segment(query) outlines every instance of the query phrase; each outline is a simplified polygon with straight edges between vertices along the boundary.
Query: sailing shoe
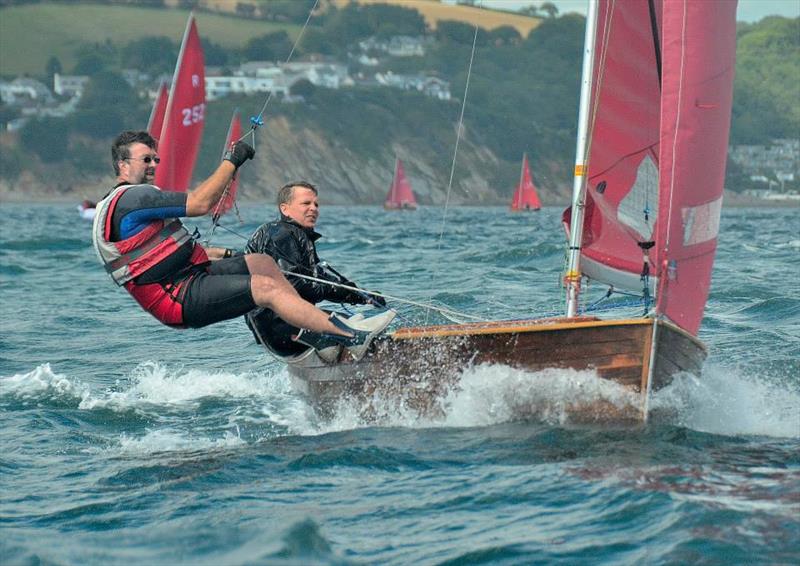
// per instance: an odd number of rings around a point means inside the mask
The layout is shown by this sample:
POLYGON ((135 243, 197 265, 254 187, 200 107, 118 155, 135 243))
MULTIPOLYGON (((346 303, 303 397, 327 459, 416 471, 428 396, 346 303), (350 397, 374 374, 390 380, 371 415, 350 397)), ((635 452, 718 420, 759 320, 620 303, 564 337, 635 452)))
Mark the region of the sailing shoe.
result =
POLYGON ((360 360, 366 353, 375 337, 385 330, 386 328, 396 316, 396 312, 390 309, 375 316, 357 320, 355 316, 347 319, 336 313, 331 314, 330 320, 339 328, 354 335, 350 340, 350 344, 345 344, 347 351, 352 355, 355 360, 360 360))
POLYGON ((334 363, 338 360, 344 344, 348 344, 351 338, 331 334, 314 332, 306 329, 301 329, 297 335, 292 337, 293 340, 302 344, 309 346, 315 350, 317 355, 324 361, 328 363, 334 363))

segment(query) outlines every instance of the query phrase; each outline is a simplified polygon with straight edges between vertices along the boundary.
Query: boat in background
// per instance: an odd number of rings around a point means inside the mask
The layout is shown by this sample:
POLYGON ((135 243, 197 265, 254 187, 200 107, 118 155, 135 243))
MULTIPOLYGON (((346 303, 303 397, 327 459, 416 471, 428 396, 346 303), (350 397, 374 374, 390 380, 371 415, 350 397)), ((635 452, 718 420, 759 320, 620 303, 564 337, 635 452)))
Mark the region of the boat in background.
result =
POLYGON ((165 82, 161 82, 148 122, 147 130, 150 135, 157 140, 159 140, 162 132, 169 96, 169 91, 165 82))
MULTIPOLYGON (((215 221, 234 207, 235 203, 238 185, 238 176, 234 176, 231 180, 222 197, 218 202, 214 209, 212 214, 215 221)), ((232 116, 222 153, 223 157, 227 150, 231 148, 234 143, 242 138, 242 128, 239 110, 235 109, 232 116)))
MULTIPOLYGON (((425 414, 442 413, 441 404, 467 368, 484 363, 501 364, 526 371, 521 379, 547 387, 554 367, 590 371, 618 386, 619 396, 564 399, 557 409, 572 421, 647 421, 650 393, 667 385, 680 372, 700 375, 707 351, 697 335, 708 294, 719 225, 732 100, 736 41, 736 2, 709 2, 705 0, 652 0, 648 2, 601 1, 590 1, 587 17, 573 200, 564 220, 569 228, 569 264, 564 279, 567 290, 566 317, 401 328, 374 341, 371 352, 357 361, 344 351, 336 362, 328 363, 311 351, 287 362, 296 387, 308 396, 321 415, 330 415, 343 397, 362 402, 365 419, 378 410, 370 401, 392 398, 401 406, 425 414), (620 287, 638 295, 637 308, 605 320, 580 312, 581 285, 585 278, 608 284, 610 293, 620 287)), ((519 406, 517 418, 542 414, 553 407, 519 406)))
POLYGON ((394 173, 391 185, 384 204, 385 210, 415 210, 418 206, 411 186, 405 175, 402 162, 399 158, 396 158, 394 173))
POLYGON ((521 169, 520 180, 515 190, 510 207, 511 211, 537 211, 541 209, 541 204, 537 190, 532 180, 527 154, 523 154, 522 168, 521 169))
MULTIPOLYGON (((183 38, 165 110, 160 134, 156 137, 159 142, 158 152, 161 161, 156 170, 154 184, 165 191, 186 192, 190 186, 195 163, 199 152, 205 119, 205 78, 204 55, 193 12, 189 17, 183 38)), ((159 102, 157 98, 153 123, 157 124, 158 115, 157 106, 159 102)))
POLYGON ((93 220, 95 215, 96 209, 96 203, 85 198, 77 207, 79 214, 82 219, 89 220, 93 220))

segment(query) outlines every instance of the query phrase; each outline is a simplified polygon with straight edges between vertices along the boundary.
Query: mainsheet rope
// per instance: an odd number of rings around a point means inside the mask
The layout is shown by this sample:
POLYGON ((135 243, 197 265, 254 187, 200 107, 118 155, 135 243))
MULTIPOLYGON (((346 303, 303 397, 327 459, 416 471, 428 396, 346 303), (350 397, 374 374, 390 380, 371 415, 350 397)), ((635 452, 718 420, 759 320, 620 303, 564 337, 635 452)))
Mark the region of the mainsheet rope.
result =
MULTIPOLYGON (((428 311, 437 311, 447 318, 464 318, 484 322, 488 319, 442 307, 435 306, 431 302, 425 303, 377 292, 368 291, 369 295, 378 296, 390 300, 419 307, 428 311)), ((291 276, 342 288, 353 291, 362 293, 367 292, 363 289, 305 275, 288 270, 281 269, 282 273, 287 276, 291 276)), ((229 228, 220 224, 221 228, 237 236, 245 241, 249 240, 248 237, 229 228)))

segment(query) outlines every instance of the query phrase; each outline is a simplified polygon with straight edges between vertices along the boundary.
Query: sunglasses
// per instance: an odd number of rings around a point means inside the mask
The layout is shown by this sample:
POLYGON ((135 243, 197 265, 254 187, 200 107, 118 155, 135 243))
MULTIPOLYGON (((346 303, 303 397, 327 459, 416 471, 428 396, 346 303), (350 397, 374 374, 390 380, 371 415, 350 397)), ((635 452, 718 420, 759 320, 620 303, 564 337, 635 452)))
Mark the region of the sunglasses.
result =
POLYGON ((127 157, 129 158, 124 158, 124 160, 140 160, 144 162, 145 164, 149 164, 153 161, 156 165, 160 163, 160 158, 156 156, 145 156, 140 158, 127 157))

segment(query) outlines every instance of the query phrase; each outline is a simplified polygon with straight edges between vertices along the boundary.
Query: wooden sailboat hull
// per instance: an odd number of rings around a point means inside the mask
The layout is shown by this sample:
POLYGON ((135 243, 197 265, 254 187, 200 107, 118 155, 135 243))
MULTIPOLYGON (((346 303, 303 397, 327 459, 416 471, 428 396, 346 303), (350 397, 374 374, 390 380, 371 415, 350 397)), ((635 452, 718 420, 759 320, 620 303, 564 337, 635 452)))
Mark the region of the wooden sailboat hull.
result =
POLYGON ((289 369, 296 388, 304 393, 322 416, 330 416, 341 399, 360 400, 367 418, 371 399, 392 400, 424 416, 434 416, 441 411, 441 401, 447 393, 458 387, 459 378, 465 369, 482 364, 500 364, 531 372, 530 379, 548 379, 547 373, 534 373, 551 368, 569 368, 577 370, 594 370, 600 378, 615 382, 630 393, 635 402, 621 407, 601 400, 582 406, 569 407, 575 420, 590 421, 642 420, 646 418, 646 394, 666 386, 678 372, 688 372, 699 376, 707 351, 700 341, 670 323, 651 319, 601 320, 590 318, 562 319, 508 321, 401 329, 376 341, 368 355, 356 362, 345 353, 337 363, 325 363, 312 353, 289 363, 289 369))

